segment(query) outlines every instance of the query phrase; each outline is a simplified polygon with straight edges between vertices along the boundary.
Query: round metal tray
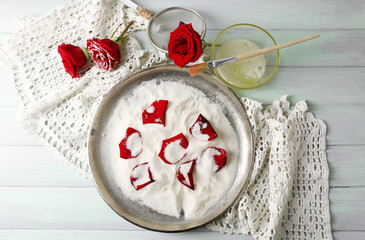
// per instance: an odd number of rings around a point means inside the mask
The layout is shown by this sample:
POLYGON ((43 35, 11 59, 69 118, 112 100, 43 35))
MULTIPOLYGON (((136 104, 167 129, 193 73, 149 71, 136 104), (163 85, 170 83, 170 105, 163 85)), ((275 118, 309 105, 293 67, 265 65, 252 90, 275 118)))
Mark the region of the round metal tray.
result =
POLYGON ((141 227, 156 231, 171 232, 188 230, 202 225, 214 219, 227 210, 235 201, 245 187, 251 172, 253 157, 253 140, 250 126, 248 118, 240 102, 234 93, 209 73, 203 73, 193 77, 189 75, 188 69, 184 68, 182 69, 173 65, 165 65, 150 68, 139 72, 127 78, 122 80, 111 89, 104 99, 94 117, 89 135, 88 146, 88 151, 89 163, 97 189, 105 201, 114 211, 127 220, 141 227), (113 174, 110 174, 111 169, 107 159, 102 155, 100 140, 107 121, 119 99, 130 96, 128 95, 143 82, 153 80, 157 78, 163 81, 178 81, 195 88, 204 93, 210 100, 220 104, 224 113, 230 122, 237 134, 239 145, 239 157, 234 161, 239 161, 236 169, 234 182, 220 201, 212 207, 202 216, 192 219, 177 218, 161 214, 144 205, 137 201, 132 201, 122 193, 113 174))

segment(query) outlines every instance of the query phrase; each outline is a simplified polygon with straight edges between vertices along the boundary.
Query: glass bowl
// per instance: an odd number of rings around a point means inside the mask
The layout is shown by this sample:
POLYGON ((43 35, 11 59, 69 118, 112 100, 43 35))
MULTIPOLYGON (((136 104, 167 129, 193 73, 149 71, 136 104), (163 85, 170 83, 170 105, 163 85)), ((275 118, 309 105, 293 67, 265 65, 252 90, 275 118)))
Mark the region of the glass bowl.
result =
MULTIPOLYGON (((223 82, 229 86, 239 89, 252 89, 263 85, 270 81, 277 71, 279 63, 279 51, 277 50, 266 54, 248 59, 226 64, 214 69, 215 75, 223 82)), ((242 23, 230 26, 220 32, 213 42, 210 52, 210 59, 213 60, 234 56, 247 51, 247 52, 276 45, 276 41, 274 39, 267 31, 260 27, 252 24, 242 23)))
POLYGON ((206 24, 204 19, 199 13, 192 9, 185 7, 171 7, 163 10, 154 15, 149 22, 147 29, 148 33, 148 37, 153 46, 157 49, 163 52, 168 53, 168 44, 170 37, 170 32, 174 31, 179 25, 180 21, 186 24, 191 23, 195 31, 199 33, 202 39, 204 38, 206 31, 206 24))

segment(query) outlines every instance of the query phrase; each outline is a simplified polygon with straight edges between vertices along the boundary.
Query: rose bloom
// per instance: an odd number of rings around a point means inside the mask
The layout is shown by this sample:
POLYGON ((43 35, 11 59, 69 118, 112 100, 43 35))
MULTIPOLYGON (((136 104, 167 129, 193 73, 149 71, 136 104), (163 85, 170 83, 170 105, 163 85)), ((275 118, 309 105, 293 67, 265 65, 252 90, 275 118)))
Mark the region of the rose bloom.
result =
POLYGON ((66 70, 66 72, 70 74, 72 78, 79 77, 79 75, 78 71, 85 65, 86 61, 87 61, 84 53, 81 48, 78 47, 73 45, 69 44, 62 43, 59 47, 58 45, 58 51, 62 59, 63 64, 66 70))
POLYGON ((194 30, 191 23, 187 24, 180 22, 179 26, 174 31, 170 33, 170 39, 168 45, 168 57, 173 60, 176 65, 182 68, 183 67, 190 62, 195 62, 200 57, 203 52, 202 47, 202 41, 199 34, 194 30))
POLYGON ((121 58, 120 54, 119 45, 113 41, 109 39, 99 39, 93 38, 95 39, 88 39, 87 42, 87 48, 91 57, 93 60, 99 67, 108 71, 113 68, 116 62, 120 63, 120 58, 121 58))

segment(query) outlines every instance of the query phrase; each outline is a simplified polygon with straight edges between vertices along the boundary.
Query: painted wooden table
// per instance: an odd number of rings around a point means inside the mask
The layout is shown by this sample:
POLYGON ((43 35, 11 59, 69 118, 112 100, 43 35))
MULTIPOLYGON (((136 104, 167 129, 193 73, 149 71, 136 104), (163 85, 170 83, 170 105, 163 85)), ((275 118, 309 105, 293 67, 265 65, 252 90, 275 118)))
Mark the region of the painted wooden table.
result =
MULTIPOLYGON (((288 49, 281 50, 281 58, 280 67, 274 79, 268 84, 258 89, 247 91, 237 91, 237 95, 250 97, 268 104, 285 94, 289 94, 291 103, 306 99, 311 112, 326 122, 328 128, 327 143, 327 150, 330 169, 330 207, 333 233, 334 239, 365 239, 365 64, 365 2, 361 0, 308 1, 274 0, 259 1, 254 0, 200 1, 166 1, 160 0, 148 1, 136 0, 136 3, 154 12, 167 7, 184 5, 199 11, 206 20, 208 29, 206 40, 211 42, 221 29, 233 24, 243 22, 251 23, 267 28, 278 42, 284 42, 315 33, 320 33, 321 37, 313 42, 288 49)), ((0 68, 0 239, 151 239, 251 239, 251 237, 235 235, 223 235, 201 228, 188 232, 168 234, 146 231, 127 222, 115 214, 104 202, 91 182, 73 172, 56 159, 48 150, 26 134, 16 120, 18 108, 11 86, 11 82, 4 68, 0 68)), ((0 5, 0 40, 5 39, 11 32, 13 18, 23 15, 40 15, 64 3, 64 0, 1 0, 0 5)), ((137 35, 145 48, 151 48, 144 31, 137 35)))

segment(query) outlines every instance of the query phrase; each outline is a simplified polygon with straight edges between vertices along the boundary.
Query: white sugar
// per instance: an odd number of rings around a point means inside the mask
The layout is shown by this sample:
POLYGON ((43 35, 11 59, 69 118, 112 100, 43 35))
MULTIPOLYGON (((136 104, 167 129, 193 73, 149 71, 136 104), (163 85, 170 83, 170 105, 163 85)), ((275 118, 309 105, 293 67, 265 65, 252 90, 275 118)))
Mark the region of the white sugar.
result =
POLYGON ((209 137, 209 135, 207 134, 203 134, 201 131, 202 129, 207 127, 207 123, 202 124, 202 125, 198 123, 196 123, 192 128, 192 133, 190 134, 194 135, 192 136, 202 141, 208 141, 209 137))
MULTIPOLYGON (((238 152, 238 141, 237 136, 220 106, 212 102, 201 92, 194 88, 172 81, 160 81, 158 85, 156 81, 148 81, 136 88, 130 96, 121 99, 116 105, 113 114, 109 117, 102 141, 102 149, 106 159, 110 159, 114 179, 123 194, 131 199, 142 203, 158 212, 172 216, 179 217, 183 210, 185 219, 190 219, 202 215, 210 208, 218 203, 223 197, 232 184, 237 170, 238 152), (214 147, 226 149, 228 155, 227 164, 220 171, 212 173, 212 164, 195 164, 193 173, 194 183, 194 190, 185 186, 178 181, 176 175, 177 170, 181 165, 185 173, 183 162, 199 158, 207 147, 214 147), (120 136, 129 126, 139 131, 143 139, 142 151, 136 158, 125 160, 120 158, 118 144, 124 136, 120 136), (142 124, 142 112, 153 102, 160 99, 169 100, 165 118, 166 122, 164 126, 160 124, 142 124), (209 142, 203 142, 190 135, 189 129, 195 122, 200 113, 209 120, 219 137, 209 142), (154 182, 136 191, 130 181, 131 170, 137 165, 148 161, 154 182), (163 140, 171 138, 182 132, 189 142, 189 147, 185 151, 177 142, 169 147, 165 153, 168 160, 174 161, 187 152, 183 160, 175 164, 167 164, 158 157, 163 140)), ((136 139, 131 139, 131 145, 127 146, 134 152, 138 152, 137 145, 141 146, 136 139)))
POLYGON ((196 164, 199 164, 204 168, 212 172, 213 173, 217 171, 219 167, 215 162, 214 160, 214 156, 219 155, 220 153, 217 149, 211 148, 209 148, 205 150, 201 157, 200 156, 196 164))
POLYGON ((127 138, 126 145, 127 149, 131 151, 131 155, 132 157, 136 157, 137 155, 141 153, 142 149, 142 139, 139 133, 137 132, 136 132, 132 134, 127 138))
POLYGON ((169 143, 166 147, 164 151, 164 155, 167 161, 173 164, 174 164, 180 161, 184 156, 187 152, 187 150, 182 147, 181 144, 181 140, 176 140, 176 141, 169 143))
POLYGON ((147 113, 154 113, 155 109, 155 107, 153 106, 149 106, 146 110, 147 113))
POLYGON ((134 184, 134 187, 136 187, 150 181, 149 173, 148 172, 149 164, 146 164, 142 165, 137 166, 139 167, 134 168, 132 172, 131 171, 131 176, 136 179, 133 184, 134 184))
POLYGON ((189 170, 190 171, 192 164, 194 164, 194 162, 190 162, 190 163, 181 164, 180 171, 180 172, 183 176, 185 179, 183 181, 184 184, 190 185, 188 174, 189 170))

